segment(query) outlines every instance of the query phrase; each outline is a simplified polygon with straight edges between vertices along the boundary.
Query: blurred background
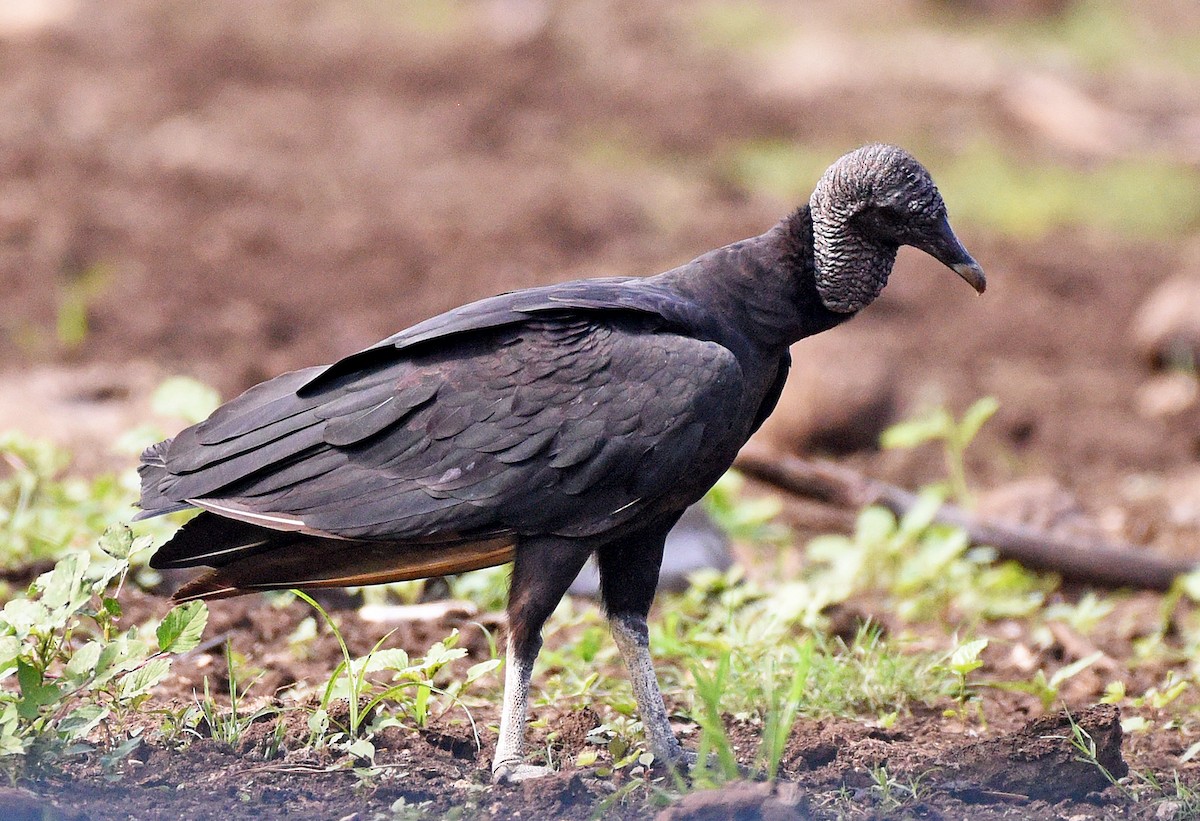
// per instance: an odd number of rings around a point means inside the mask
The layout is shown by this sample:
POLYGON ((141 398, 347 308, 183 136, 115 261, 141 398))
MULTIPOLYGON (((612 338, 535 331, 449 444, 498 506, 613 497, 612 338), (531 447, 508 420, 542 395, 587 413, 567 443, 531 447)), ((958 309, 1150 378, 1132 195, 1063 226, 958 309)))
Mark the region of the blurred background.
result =
POLYGON ((836 454, 873 474, 912 485, 941 475, 936 452, 877 452, 874 437, 888 423, 938 405, 959 412, 979 396, 996 396, 1002 408, 971 457, 975 480, 987 488, 1039 476, 1038 500, 1066 491, 1113 534, 1176 551, 1200 549, 1200 405, 1195 374, 1200 338, 1200 10, 1194 0, 706 0, 694 1, 408 0, 0 0, 0 424, 73 444, 82 468, 133 462, 106 444, 147 415, 147 396, 167 374, 191 374, 228 396, 275 373, 340 357, 436 312, 504 290, 585 276, 655 274, 719 245, 762 232, 804 200, 826 165, 865 141, 895 141, 919 156, 939 183, 960 236, 989 273, 983 298, 919 253, 904 251, 885 295, 852 324, 798 346, 796 376, 767 436, 782 449, 836 454))

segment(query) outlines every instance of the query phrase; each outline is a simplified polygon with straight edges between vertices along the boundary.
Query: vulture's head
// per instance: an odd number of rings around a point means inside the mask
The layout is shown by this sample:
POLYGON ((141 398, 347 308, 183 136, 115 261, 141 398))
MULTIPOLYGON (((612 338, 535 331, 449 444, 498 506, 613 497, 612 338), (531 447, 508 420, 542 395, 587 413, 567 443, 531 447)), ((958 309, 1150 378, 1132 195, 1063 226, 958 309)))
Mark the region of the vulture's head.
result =
POLYGON ((814 232, 814 255, 818 293, 827 309, 845 314, 860 310, 877 297, 885 285, 899 245, 909 245, 926 252, 956 272, 981 294, 986 285, 983 271, 958 240, 948 222, 945 204, 927 170, 905 150, 891 145, 873 144, 844 155, 825 171, 809 200, 814 232))

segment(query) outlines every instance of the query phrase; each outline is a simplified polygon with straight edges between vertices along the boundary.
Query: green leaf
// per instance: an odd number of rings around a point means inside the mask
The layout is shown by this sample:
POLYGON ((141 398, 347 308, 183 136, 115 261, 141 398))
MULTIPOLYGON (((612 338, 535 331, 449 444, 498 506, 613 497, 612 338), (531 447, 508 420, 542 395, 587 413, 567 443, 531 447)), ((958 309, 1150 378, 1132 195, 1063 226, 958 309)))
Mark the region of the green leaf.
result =
POLYGON ((21 641, 14 636, 0 636, 0 676, 4 676, 16 668, 18 658, 21 652, 22 646, 21 641))
POLYGON ((1121 731, 1125 734, 1131 734, 1137 732, 1144 732, 1152 728, 1152 724, 1143 716, 1132 716, 1120 721, 1121 731))
POLYGON ((431 692, 430 687, 423 683, 417 685, 415 697, 413 701, 413 714, 419 726, 424 726, 428 715, 428 704, 431 692))
POLYGON ((884 508, 876 506, 871 506, 862 510, 857 519, 855 531, 855 540, 861 544, 872 545, 878 545, 887 541, 896 532, 897 526, 896 518, 892 512, 884 508))
POLYGON ((160 416, 180 418, 188 422, 195 423, 207 418, 220 404, 219 394, 212 388, 192 378, 178 376, 166 379, 154 392, 151 400, 153 413, 160 416))
POLYGON ((999 401, 994 397, 988 396, 980 399, 973 403, 964 414, 962 419, 958 426, 958 432, 959 440, 964 446, 972 441, 982 427, 999 409, 999 401))
POLYGON ((73 613, 91 598, 90 584, 85 583, 84 575, 89 563, 89 554, 80 551, 69 554, 58 561, 52 570, 39 576, 34 585, 42 590, 41 603, 51 611, 50 618, 55 622, 54 627, 59 629, 61 620, 68 614, 73 613))
POLYGON ((198 646, 208 619, 208 611, 204 601, 193 601, 174 607, 157 627, 156 635, 160 652, 176 654, 186 652, 198 646))
POLYGON ((98 704, 85 704, 68 713, 58 724, 57 731, 65 741, 72 741, 84 738, 111 712, 105 707, 98 704))
POLYGON ((123 699, 132 699, 147 693, 167 676, 170 668, 170 660, 164 657, 157 657, 124 676, 120 682, 119 696, 123 699))
POLYGON ((376 651, 367 659, 366 672, 375 672, 384 670, 403 671, 408 669, 410 662, 408 654, 402 649, 396 648, 376 651))
POLYGON ((32 599, 12 599, 4 606, 4 610, 0 610, 0 621, 5 622, 19 640, 33 632, 34 628, 47 629, 50 617, 50 611, 39 601, 32 599))
POLYGON ((880 437, 880 445, 885 449, 910 448, 931 441, 948 438, 954 428, 953 420, 944 408, 939 408, 925 417, 901 422, 886 429, 880 437))
POLYGON ((141 553, 149 551, 153 549, 155 545, 153 536, 146 535, 135 538, 130 548, 129 557, 131 559, 141 553))
POLYGON ((149 652, 148 642, 136 637, 136 628, 130 631, 115 638, 102 648, 95 670, 94 686, 100 686, 116 675, 134 669, 149 652))
POLYGON ((1049 687, 1055 690, 1063 683, 1076 675, 1105 656, 1103 652, 1098 650, 1091 654, 1059 669, 1049 680, 1049 687))
POLYGON ((502 664, 501 660, 497 658, 478 663, 469 668, 466 674, 466 683, 471 683, 480 677, 489 673, 498 668, 502 664))
POLYGON ((99 539, 99 547, 108 555, 119 560, 124 560, 128 558, 133 548, 134 540, 132 530, 126 525, 115 525, 107 528, 99 539))
POLYGON ((437 642, 429 648, 421 664, 424 669, 435 672, 443 666, 453 661, 466 656, 468 651, 464 648, 457 648, 452 646, 457 637, 454 633, 445 640, 437 642))
POLYGON ((1176 578, 1175 584, 1192 602, 1200 602, 1200 569, 1197 569, 1176 578))
POLYGON ((375 748, 372 742, 366 739, 358 739, 347 747, 347 753, 355 758, 374 763, 375 748))
POLYGON ((144 742, 140 735, 135 735, 127 739, 111 749, 109 752, 102 756, 100 760, 102 767, 110 770, 131 754, 144 742))
POLYGON ((18 703, 17 710, 19 716, 27 721, 31 721, 38 716, 42 707, 55 702, 61 697, 61 689, 53 684, 44 684, 44 672, 20 659, 17 663, 17 674, 22 697, 18 703))
POLYGON ((936 488, 924 488, 919 495, 916 503, 904 516, 899 525, 900 534, 905 538, 913 538, 930 527, 945 500, 945 494, 936 488))
POLYGON ((783 510, 783 504, 780 498, 773 496, 763 496, 753 499, 742 500, 734 509, 730 517, 730 524, 739 528, 748 528, 767 523, 776 517, 783 510))
POLYGON ((89 641, 77 649, 65 667, 65 675, 68 680, 74 683, 82 683, 92 676, 96 669, 103 647, 100 641, 89 641))
POLYGON ((983 662, 979 659, 979 655, 988 645, 988 639, 978 639, 961 644, 952 652, 946 666, 950 670, 960 675, 965 675, 982 666, 983 662))
POLYGON ((323 736, 326 732, 329 726, 329 716, 327 710, 323 708, 319 708, 314 710, 307 723, 309 731, 315 736, 323 736))
POLYGON ((18 683, 22 693, 27 693, 40 686, 43 680, 43 671, 22 659, 18 659, 17 664, 17 671, 18 683))

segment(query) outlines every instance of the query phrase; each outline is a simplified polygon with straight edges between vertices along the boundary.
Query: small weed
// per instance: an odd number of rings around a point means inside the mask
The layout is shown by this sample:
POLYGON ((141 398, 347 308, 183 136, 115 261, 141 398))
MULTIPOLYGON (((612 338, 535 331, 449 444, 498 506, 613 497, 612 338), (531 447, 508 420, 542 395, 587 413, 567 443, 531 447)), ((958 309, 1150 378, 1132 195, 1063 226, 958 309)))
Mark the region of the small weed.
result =
POLYGON ((0 612, 0 678, 15 674, 18 688, 0 690, 0 756, 25 755, 27 763, 36 764, 71 751, 89 750, 94 732, 110 737, 129 713, 144 704, 152 690, 169 672, 171 657, 197 647, 207 619, 207 609, 201 601, 174 607, 157 627, 153 644, 138 628, 121 629, 122 609, 117 598, 131 565, 131 559, 151 546, 148 538, 135 539, 127 527, 108 530, 100 541, 104 556, 94 560, 88 552, 72 552, 32 583, 25 597, 11 599, 0 612))
POLYGON ((740 773, 731 741, 724 726, 721 710, 721 702, 727 686, 731 662, 731 653, 727 651, 717 660, 716 669, 710 674, 698 665, 692 668, 695 681, 695 696, 701 709, 699 718, 700 736, 698 747, 698 762, 693 775, 694 780, 702 784, 718 784, 737 779, 740 773))
POLYGON ((230 708, 228 712, 221 711, 211 691, 207 676, 204 681, 204 697, 198 700, 197 712, 202 723, 209 737, 236 747, 240 744, 243 735, 254 722, 279 713, 279 708, 270 705, 262 707, 248 714, 240 709, 241 702, 255 682, 251 681, 243 687, 239 683, 231 645, 226 641, 224 652, 227 670, 230 708))
POLYGON ((309 719, 310 744, 317 746, 326 743, 341 748, 358 759, 373 761, 374 747, 370 739, 375 730, 403 722, 392 716, 383 716, 381 707, 390 706, 418 727, 426 726, 436 706, 442 711, 453 705, 462 706, 474 731, 477 747, 480 743, 474 720, 461 698, 466 688, 501 665, 500 659, 494 657, 469 667, 463 679, 456 679, 443 686, 435 685, 435 678, 449 663, 466 656, 467 650, 456 647, 458 631, 431 646, 422 659, 411 659, 403 649, 380 649, 390 634, 380 639, 367 655, 358 659, 353 658, 336 623, 322 606, 302 591, 291 592, 313 607, 338 641, 343 657, 323 689, 319 707, 309 719), (331 718, 331 704, 340 699, 347 701, 348 717, 346 725, 337 725, 331 718), (380 683, 370 676, 379 673, 391 674, 391 683, 380 683))
POLYGON ((966 479, 965 452, 982 427, 999 409, 999 402, 993 397, 984 397, 972 404, 964 413, 961 419, 955 420, 945 408, 936 408, 923 417, 899 423, 888 428, 881 436, 880 443, 885 449, 912 448, 928 442, 941 442, 949 484, 950 495, 961 504, 970 505, 973 498, 966 479))
POLYGON ((1041 702, 1043 710, 1047 711, 1058 701, 1062 685, 1101 659, 1104 655, 1101 650, 1062 667, 1048 678, 1043 670, 1038 668, 1031 680, 989 682, 987 686, 1007 691, 1025 693, 1038 697, 1041 702))
POLYGON ((632 716, 619 714, 589 731, 587 740, 590 745, 594 745, 592 749, 581 752, 576 761, 577 766, 590 766, 599 760, 598 750, 602 747, 609 757, 609 762, 598 767, 596 771, 597 775, 607 777, 620 770, 629 770, 637 766, 648 766, 654 757, 645 750, 644 728, 641 721, 632 716))
POLYGON ((132 490, 121 481, 108 475, 88 481, 62 475, 70 460, 69 454, 50 444, 14 433, 0 434, 0 567, 17 567, 41 560, 56 560, 73 551, 89 552, 95 544, 96 535, 118 525, 132 513, 132 490))
POLYGON ((879 765, 871 769, 870 774, 873 783, 870 788, 872 794, 881 809, 889 812, 921 800, 930 791, 924 783, 925 774, 902 781, 893 776, 885 765, 879 765))
POLYGON ((746 499, 741 495, 746 482, 737 472, 727 472, 706 495, 703 501, 706 511, 713 520, 729 537, 740 541, 781 546, 789 544, 793 538, 789 529, 779 524, 777 518, 783 507, 782 501, 776 496, 762 496, 752 499, 746 499))
POLYGON ((484 611, 503 611, 507 603, 509 571, 507 567, 500 566, 447 577, 451 598, 470 600, 484 611))
POLYGON ((972 547, 963 530, 932 522, 943 497, 934 490, 923 491, 920 502, 900 520, 883 508, 866 508, 860 513, 852 536, 831 535, 814 538, 805 549, 809 565, 803 580, 795 585, 808 595, 806 623, 818 624, 821 611, 868 590, 885 595, 888 608, 906 622, 944 621, 953 623, 963 619, 1029 616, 1043 603, 1046 593, 1056 585, 1054 578, 1037 575, 1012 562, 995 564, 993 550, 972 547))
POLYGON ((935 669, 944 670, 954 675, 956 680, 952 696, 958 704, 957 714, 961 718, 966 719, 966 705, 973 701, 978 704, 978 696, 967 684, 967 676, 984 665, 979 655, 989 644, 988 639, 979 639, 958 644, 951 650, 943 664, 937 665, 935 669))
POLYGON ((1129 790, 1138 801, 1152 801, 1159 807, 1154 814, 1156 818, 1172 821, 1190 821, 1200 818, 1200 792, 1183 782, 1177 770, 1171 772, 1171 783, 1166 785, 1151 771, 1132 773, 1129 779, 1129 790))
POLYGON ((111 270, 106 265, 93 265, 69 277, 60 288, 56 320, 56 339, 60 347, 67 350, 74 350, 84 343, 90 331, 89 315, 92 303, 103 293, 111 278, 111 270))
POLYGON ((1084 727, 1076 722, 1072 714, 1067 710, 1066 715, 1071 731, 1070 736, 1048 736, 1052 738, 1059 738, 1068 741, 1076 752, 1076 760, 1089 764, 1095 767, 1110 784, 1118 788, 1128 799, 1137 800, 1132 792, 1119 780, 1112 773, 1099 759, 1097 748, 1094 740, 1084 727))
POLYGON ((1090 635, 1113 611, 1116 603, 1110 598, 1101 598, 1093 591, 1087 591, 1075 604, 1057 602, 1046 607, 1042 617, 1047 621, 1058 621, 1063 622, 1082 635, 1090 635))

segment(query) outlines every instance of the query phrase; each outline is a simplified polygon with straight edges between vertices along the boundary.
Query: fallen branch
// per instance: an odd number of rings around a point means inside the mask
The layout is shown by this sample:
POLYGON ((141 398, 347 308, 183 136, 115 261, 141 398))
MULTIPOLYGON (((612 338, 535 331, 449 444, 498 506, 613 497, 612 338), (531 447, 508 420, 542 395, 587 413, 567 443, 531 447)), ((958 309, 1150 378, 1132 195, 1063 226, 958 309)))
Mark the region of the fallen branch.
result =
MULTIPOLYGON (((1000 557, 1013 560, 1030 568, 1057 572, 1067 579, 1105 587, 1127 587, 1163 591, 1169 589, 1177 577, 1197 569, 1196 562, 1165 557, 1135 546, 1061 537, 1022 525, 980 520, 962 508, 947 503, 937 512, 936 521, 963 528, 973 544, 993 547, 1000 557)), ((746 475, 787 492, 840 507, 856 509, 873 504, 883 506, 901 517, 915 506, 918 496, 899 487, 869 478, 855 471, 826 462, 816 462, 773 453, 761 447, 752 445, 741 450, 734 467, 746 475)))

